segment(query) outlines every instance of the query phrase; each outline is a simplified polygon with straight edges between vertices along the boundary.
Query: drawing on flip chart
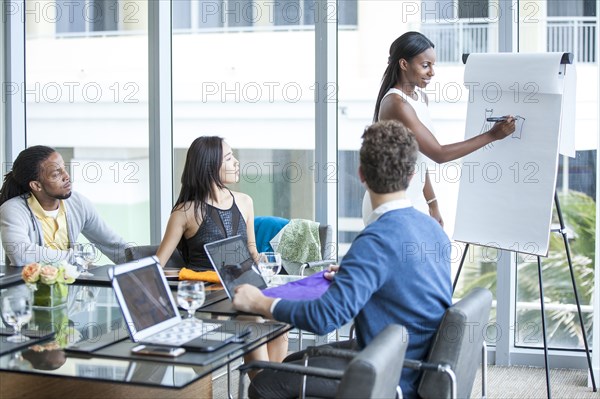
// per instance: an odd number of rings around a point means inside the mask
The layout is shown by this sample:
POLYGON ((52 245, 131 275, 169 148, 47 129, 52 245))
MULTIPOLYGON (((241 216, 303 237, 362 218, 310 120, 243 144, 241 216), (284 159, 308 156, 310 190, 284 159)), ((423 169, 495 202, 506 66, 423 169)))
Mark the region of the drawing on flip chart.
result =
MULTIPOLYGON (((488 121, 488 117, 489 118, 493 117, 494 108, 485 108, 483 120, 483 124, 481 129, 480 134, 482 134, 490 130, 496 122, 488 121)), ((514 139, 520 139, 522 138, 524 123, 526 119, 521 116, 518 115, 514 116, 516 125, 515 130, 511 136, 514 139)), ((493 146, 493 142, 484 146, 483 150, 491 149, 493 146)))
MULTIPOLYGON (((492 128, 494 121, 506 115, 513 115, 515 119, 515 131, 507 137, 494 143, 494 147, 488 150, 475 151, 464 157, 464 163, 487 166, 486 173, 469 178, 461 178, 457 202, 453 240, 505 249, 510 251, 523 252, 544 256, 548 254, 552 222, 553 204, 557 178, 559 146, 567 117, 574 119, 575 97, 566 97, 567 83, 571 83, 574 94, 575 82, 567 82, 565 78, 576 74, 570 72, 565 75, 559 75, 563 53, 471 53, 466 61, 464 79, 473 88, 472 99, 468 104, 465 128, 465 139, 470 139, 492 128), (525 101, 524 97, 515 98, 514 87, 522 88, 535 81, 535 101, 525 101), (492 96, 483 90, 491 81, 503 95, 492 96), (525 176, 532 171, 528 168, 535 168, 535 180, 525 176), (498 173, 491 173, 495 167, 498 173), (517 170, 525 172, 516 174, 517 170)), ((574 128, 569 125, 564 135, 572 135, 574 128)))

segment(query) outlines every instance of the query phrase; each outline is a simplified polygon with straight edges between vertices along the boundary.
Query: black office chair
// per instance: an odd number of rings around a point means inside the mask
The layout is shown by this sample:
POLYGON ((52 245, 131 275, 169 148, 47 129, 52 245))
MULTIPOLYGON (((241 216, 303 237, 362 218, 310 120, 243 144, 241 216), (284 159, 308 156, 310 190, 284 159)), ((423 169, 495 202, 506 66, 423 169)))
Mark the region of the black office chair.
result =
MULTIPOLYGON (((156 255, 158 249, 158 245, 147 245, 143 246, 135 246, 129 247, 125 249, 125 253, 126 261, 128 262, 136 260, 150 256, 156 255)), ((186 264, 178 250, 175 250, 167 262, 164 266, 168 268, 181 268, 186 266, 186 264)))
POLYGON ((475 288, 459 301, 446 310, 431 346, 426 362, 406 359, 403 366, 424 371, 416 391, 422 399, 458 398, 466 398, 470 397, 478 365, 481 359, 482 375, 482 396, 486 397, 486 384, 487 360, 484 336, 490 313, 492 301, 492 295, 489 290, 482 288, 475 288))
POLYGON ((333 230, 331 225, 327 225, 321 224, 319 227, 319 235, 321 246, 321 251, 322 259, 326 260, 331 259, 335 259, 337 253, 337 249, 334 241, 333 240, 333 230))
MULTIPOLYGON (((251 369, 270 369, 309 376, 341 380, 340 381, 335 398, 395 398, 402 369, 403 361, 408 344, 408 335, 404 326, 391 324, 379 333, 369 345, 359 352, 317 347, 308 351, 310 356, 317 355, 321 356, 328 355, 347 358, 351 359, 345 370, 334 370, 317 367, 292 364, 257 361, 240 366, 240 374, 239 397, 243 398, 245 393, 244 374, 251 369)), ((305 390, 303 385, 299 397, 304 398, 305 390)))

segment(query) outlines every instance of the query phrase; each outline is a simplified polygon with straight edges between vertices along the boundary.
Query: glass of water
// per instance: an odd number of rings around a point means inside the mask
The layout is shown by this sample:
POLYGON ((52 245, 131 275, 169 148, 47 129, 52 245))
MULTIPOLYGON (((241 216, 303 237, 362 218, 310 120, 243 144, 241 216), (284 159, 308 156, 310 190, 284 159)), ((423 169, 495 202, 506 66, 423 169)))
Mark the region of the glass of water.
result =
POLYGON ((15 343, 23 342, 31 339, 21 334, 22 326, 30 321, 32 316, 32 311, 33 293, 29 288, 18 287, 13 289, 8 289, 2 297, 1 308, 2 319, 6 325, 12 327, 15 334, 7 338, 7 341, 15 343))
POLYGON ((195 311, 203 305, 205 300, 205 294, 204 283, 200 281, 195 281, 183 280, 178 283, 177 300, 179 306, 188 311, 188 320, 193 320, 195 311))
POLYGON ((267 285, 271 285, 272 278, 280 272, 282 264, 281 254, 276 252, 261 252, 258 257, 258 268, 260 273, 264 278, 267 285))
POLYGON ((88 271, 89 266, 95 261, 97 253, 95 245, 91 243, 75 243, 73 246, 73 255, 74 263, 78 268, 80 272, 80 276, 93 276, 93 274, 88 271))

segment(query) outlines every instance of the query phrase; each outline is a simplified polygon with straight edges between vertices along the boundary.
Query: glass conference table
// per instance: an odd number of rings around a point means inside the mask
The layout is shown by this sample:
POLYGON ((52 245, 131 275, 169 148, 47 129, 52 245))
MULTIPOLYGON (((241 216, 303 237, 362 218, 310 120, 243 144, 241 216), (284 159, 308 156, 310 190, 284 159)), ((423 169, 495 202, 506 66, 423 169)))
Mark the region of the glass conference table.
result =
MULTIPOLYGON (((222 290, 208 290, 205 305, 196 313, 196 317, 208 320, 221 319, 234 320, 245 325, 252 324, 251 332, 242 343, 230 343, 215 351, 205 353, 189 351, 176 358, 132 354, 130 349, 138 344, 131 342, 104 266, 92 270, 94 277, 81 277, 70 287, 66 306, 50 309, 35 308, 32 319, 24 331, 33 337, 32 341, 22 344, 12 344, 7 341, 7 330, 0 331, 0 387, 2 397, 23 396, 26 389, 31 389, 36 396, 46 394, 50 397, 82 389, 82 397, 106 396, 107 392, 111 392, 111 397, 124 395, 132 397, 186 397, 186 389, 190 392, 189 396, 198 398, 212 397, 211 374, 215 371, 289 330, 291 326, 284 323, 263 320, 253 315, 245 315, 233 312, 208 312, 204 310, 224 301, 229 302, 222 290), (76 352, 68 347, 80 347, 76 352), (55 389, 50 396, 49 388, 55 389), (126 384, 126 389, 117 385, 126 384)), ((5 274, 0 279, 0 296, 6 294, 7 290, 18 288, 20 282, 20 268, 2 266, 0 272, 5 274)), ((176 280, 169 284, 176 288, 176 280)))

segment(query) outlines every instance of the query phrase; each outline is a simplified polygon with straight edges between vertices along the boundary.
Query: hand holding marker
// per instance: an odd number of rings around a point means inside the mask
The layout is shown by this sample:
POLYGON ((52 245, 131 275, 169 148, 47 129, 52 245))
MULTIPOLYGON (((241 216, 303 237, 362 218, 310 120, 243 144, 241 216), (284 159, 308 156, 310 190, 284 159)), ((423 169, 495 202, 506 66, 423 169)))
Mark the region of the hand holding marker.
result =
POLYGON ((502 122, 507 120, 510 118, 516 119, 520 118, 517 114, 515 117, 507 116, 494 116, 486 118, 486 121, 491 122, 502 122))

